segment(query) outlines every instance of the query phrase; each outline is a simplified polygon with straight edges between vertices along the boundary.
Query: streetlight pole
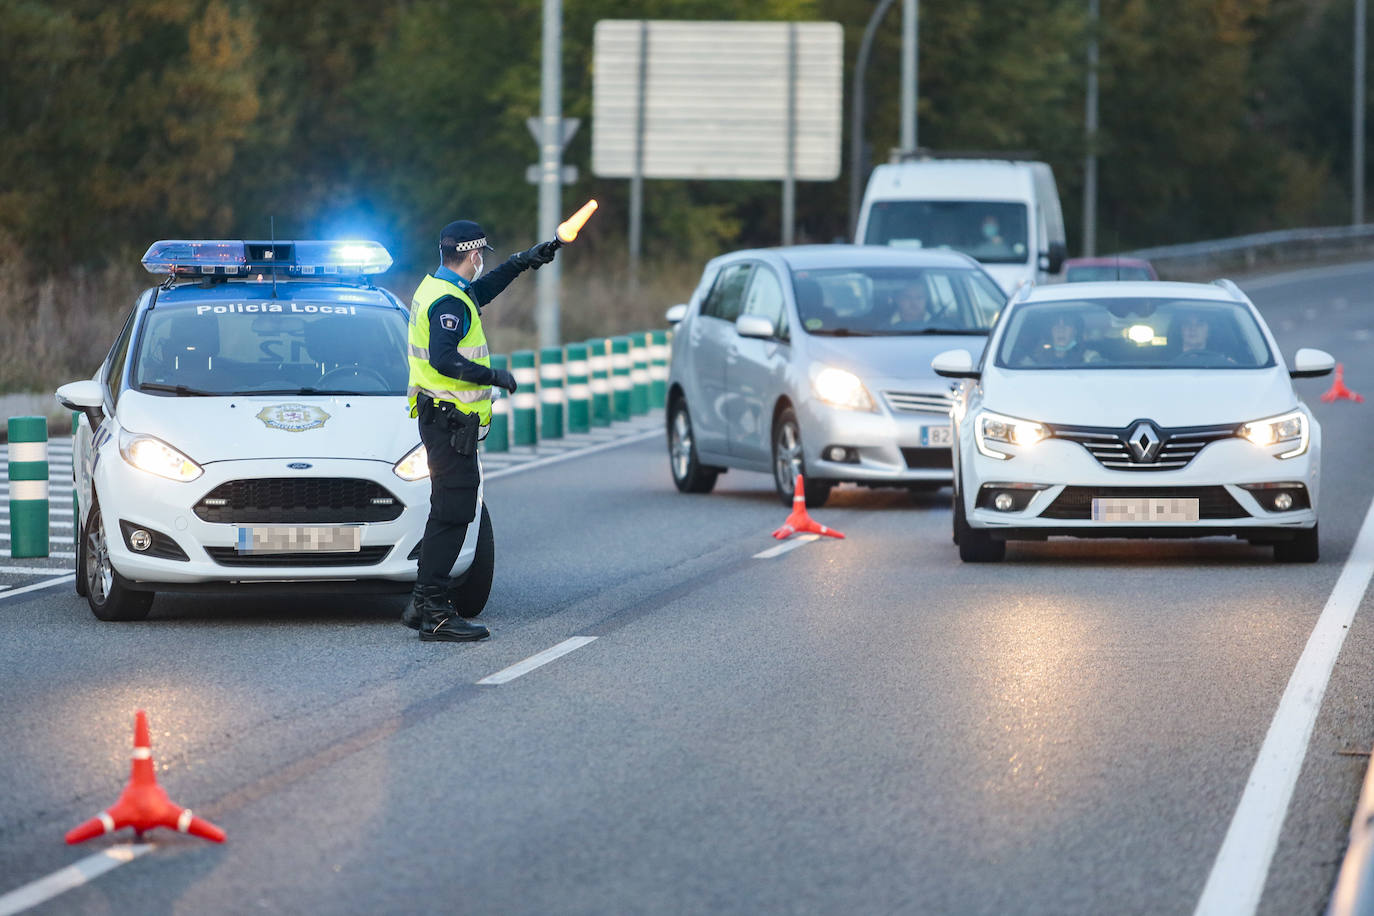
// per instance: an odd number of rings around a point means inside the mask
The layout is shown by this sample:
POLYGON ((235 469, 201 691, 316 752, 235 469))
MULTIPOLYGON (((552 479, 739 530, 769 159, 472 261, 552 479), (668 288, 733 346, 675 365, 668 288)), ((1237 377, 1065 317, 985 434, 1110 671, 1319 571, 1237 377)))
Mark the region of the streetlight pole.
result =
POLYGON ((1096 255, 1097 199, 1098 159, 1097 155, 1098 115, 1098 80, 1100 0, 1089 0, 1089 30, 1088 67, 1085 112, 1085 147, 1083 206, 1083 236, 1082 253, 1086 258, 1096 255))
POLYGON ((901 134, 900 145, 904 151, 915 151, 917 144, 918 64, 918 23, 919 5, 918 0, 903 0, 903 30, 901 134))
MULTIPOLYGON (((542 240, 553 240, 557 229, 561 200, 563 129, 561 113, 561 26, 562 0, 543 0, 541 111, 538 236, 542 240)), ((536 321, 540 345, 544 347, 558 346, 561 341, 558 294, 560 277, 559 262, 555 259, 536 274, 536 321)))
POLYGON ((866 92, 865 88, 866 72, 875 34, 878 26, 894 0, 880 0, 865 29, 855 62, 853 82, 853 103, 851 109, 851 145, 850 168, 849 222, 851 241, 857 232, 857 220, 862 183, 866 177, 867 160, 864 155, 865 109, 866 92))
POLYGON ((1366 0, 1355 0, 1354 55, 1352 129, 1352 167, 1353 171, 1352 192, 1352 225, 1359 225, 1364 223, 1365 131, 1366 40, 1366 0))

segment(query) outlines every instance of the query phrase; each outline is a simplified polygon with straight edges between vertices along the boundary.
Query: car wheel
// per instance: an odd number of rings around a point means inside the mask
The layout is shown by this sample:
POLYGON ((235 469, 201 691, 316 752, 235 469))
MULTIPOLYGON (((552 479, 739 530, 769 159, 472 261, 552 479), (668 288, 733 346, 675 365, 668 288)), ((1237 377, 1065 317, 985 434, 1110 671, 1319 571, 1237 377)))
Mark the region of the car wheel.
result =
POLYGON ((480 518, 478 539, 471 565, 461 580, 451 589, 450 594, 460 615, 465 618, 475 618, 482 612, 489 598, 494 572, 494 536, 490 515, 483 504, 480 518))
POLYGON ((954 540, 958 547, 961 561, 971 563, 1001 562, 1005 557, 1006 545, 1005 541, 995 539, 986 531, 969 526, 963 504, 962 496, 957 493, 954 497, 954 540))
POLYGON ((684 493, 709 493, 715 485, 720 469, 702 465, 699 460, 695 444, 690 416, 685 399, 679 397, 673 401, 668 426, 668 448, 671 472, 677 489, 684 493))
POLYGON ((114 569, 110 559, 99 503, 93 501, 82 537, 86 554, 84 566, 88 604, 95 617, 104 621, 126 621, 143 620, 148 616, 155 594, 149 591, 136 591, 130 588, 126 580, 114 569))
POLYGON ((813 478, 806 474, 801 434, 794 410, 789 407, 782 411, 774 425, 772 440, 773 463, 775 488, 782 504, 790 507, 794 499, 796 474, 803 474, 805 498, 808 508, 820 508, 826 503, 834 485, 833 481, 813 478))
MULTIPOLYGON (((87 597, 88 593, 86 554, 86 540, 84 536, 77 536, 75 540, 75 569, 74 586, 76 594, 80 597, 87 597)), ((80 522, 78 517, 75 523, 79 526, 80 522)))
POLYGON ((1273 545, 1275 561, 1282 563, 1313 563, 1319 560, 1319 526, 1314 524, 1313 528, 1299 530, 1292 540, 1277 542, 1273 545))

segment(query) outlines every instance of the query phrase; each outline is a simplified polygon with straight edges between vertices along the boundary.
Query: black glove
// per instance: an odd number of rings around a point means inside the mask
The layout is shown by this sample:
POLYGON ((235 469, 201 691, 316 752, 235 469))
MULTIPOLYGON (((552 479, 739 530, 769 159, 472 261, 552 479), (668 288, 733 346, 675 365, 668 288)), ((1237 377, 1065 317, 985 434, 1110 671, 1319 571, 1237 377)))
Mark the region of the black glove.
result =
POLYGON ((536 270, 544 264, 552 262, 560 246, 557 241, 547 241, 528 249, 524 254, 532 258, 531 267, 536 270))
POLYGON ((505 389, 512 394, 516 392, 518 385, 513 375, 510 371, 503 369, 493 370, 495 377, 493 381, 494 386, 505 389))

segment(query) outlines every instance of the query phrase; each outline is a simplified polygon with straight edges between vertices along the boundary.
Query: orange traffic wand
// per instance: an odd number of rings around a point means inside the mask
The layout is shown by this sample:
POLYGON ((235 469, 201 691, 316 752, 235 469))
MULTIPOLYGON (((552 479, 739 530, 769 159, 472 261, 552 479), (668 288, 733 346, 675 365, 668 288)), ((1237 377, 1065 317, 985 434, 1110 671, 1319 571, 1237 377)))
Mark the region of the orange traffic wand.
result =
POLYGON ((1361 404, 1365 400, 1361 395, 1352 391, 1346 387, 1343 378, 1343 364, 1337 364, 1332 387, 1320 397, 1323 402, 1333 402, 1339 400, 1350 400, 1361 404))
POLYGON ((572 216, 557 227, 556 234, 556 241, 561 245, 572 243, 577 237, 580 231, 598 207, 596 199, 591 199, 585 204, 572 216))
POLYGON ((65 837, 67 844, 74 844, 127 827, 134 828, 136 842, 143 842, 143 833, 155 827, 170 828, 216 842, 225 842, 225 833, 220 828, 171 802, 166 793, 157 783, 151 750, 147 717, 142 709, 136 712, 134 746, 130 781, 115 804, 95 817, 69 831, 65 837))
POLYGON ((845 535, 816 522, 809 516, 805 502, 803 475, 799 473, 796 478, 792 511, 782 526, 771 533, 774 538, 782 540, 795 533, 813 533, 840 539, 844 539, 845 535))

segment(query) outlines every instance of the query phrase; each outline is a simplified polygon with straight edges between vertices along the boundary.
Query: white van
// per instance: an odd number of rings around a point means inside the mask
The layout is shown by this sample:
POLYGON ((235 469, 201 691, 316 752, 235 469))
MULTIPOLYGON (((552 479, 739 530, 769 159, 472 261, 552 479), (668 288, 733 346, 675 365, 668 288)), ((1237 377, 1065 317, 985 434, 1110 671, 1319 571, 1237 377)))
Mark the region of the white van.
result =
POLYGON ((1062 212, 1053 173, 1047 163, 990 159, 920 159, 876 166, 870 177, 859 216, 855 243, 900 247, 953 249, 967 254, 981 262, 1008 294, 1025 280, 1045 282, 1060 271, 1067 254, 1062 212))

